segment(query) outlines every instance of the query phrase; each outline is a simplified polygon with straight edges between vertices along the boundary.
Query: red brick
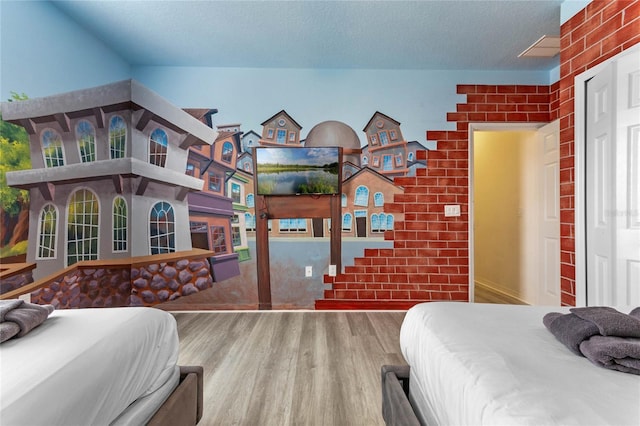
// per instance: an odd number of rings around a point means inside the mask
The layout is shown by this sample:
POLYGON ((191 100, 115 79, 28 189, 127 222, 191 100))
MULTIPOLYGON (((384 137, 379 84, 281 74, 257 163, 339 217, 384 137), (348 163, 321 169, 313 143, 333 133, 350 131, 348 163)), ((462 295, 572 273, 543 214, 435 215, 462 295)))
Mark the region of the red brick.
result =
POLYGON ((394 299, 409 299, 409 291, 392 291, 391 294, 391 298, 394 299))
POLYGON ((467 103, 485 103, 486 101, 486 95, 482 94, 475 94, 473 95, 467 95, 467 103))
POLYGON ((475 93, 476 91, 476 86, 474 85, 457 85, 456 89, 456 93, 458 94, 462 94, 475 93))
POLYGON ((387 290, 382 290, 378 291, 375 291, 375 298, 379 300, 390 299, 391 299, 391 291, 387 290))
POLYGON ((357 296, 358 294, 358 299, 375 299, 375 291, 371 290, 361 290, 363 291, 358 291, 357 296))
POLYGON ((523 94, 514 94, 512 95, 507 95, 506 98, 506 102, 509 103, 526 103, 527 101, 527 95, 523 94))
POLYGON ((336 290, 335 293, 335 298, 340 299, 357 299, 357 291, 353 290, 336 290))
POLYGON ((447 121, 467 121, 467 113, 457 113, 449 112, 451 113, 447 113, 447 121))

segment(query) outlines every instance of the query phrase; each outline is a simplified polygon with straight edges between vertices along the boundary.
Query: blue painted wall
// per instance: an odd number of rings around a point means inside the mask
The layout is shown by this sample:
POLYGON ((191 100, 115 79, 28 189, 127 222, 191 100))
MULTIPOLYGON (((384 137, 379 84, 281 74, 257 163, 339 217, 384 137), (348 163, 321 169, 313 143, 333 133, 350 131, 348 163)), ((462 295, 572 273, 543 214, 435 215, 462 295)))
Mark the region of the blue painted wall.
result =
POLYGON ((112 50, 46 1, 4 1, 0 2, 0 41, 2 66, 0 78, 0 95, 2 100, 8 99, 11 91, 38 97, 95 86, 133 77, 179 107, 214 107, 221 111, 214 118, 216 124, 241 123, 243 130, 261 131, 261 123, 283 108, 303 127, 303 138, 314 125, 326 120, 338 120, 350 125, 362 139, 363 128, 377 109, 401 122, 405 139, 426 143, 425 130, 452 130, 451 124, 446 122, 446 113, 455 110, 456 103, 464 101, 464 97, 455 93, 457 84, 551 84, 552 73, 545 71, 536 72, 443 70, 439 71, 401 70, 288 69, 163 67, 133 67, 126 63, 112 50))
POLYGON ((10 92, 24 93, 31 98, 45 96, 104 84, 130 78, 131 67, 113 51, 59 11, 49 1, 13 1, 1 0, 0 5, 0 99, 5 102, 10 96, 10 92))

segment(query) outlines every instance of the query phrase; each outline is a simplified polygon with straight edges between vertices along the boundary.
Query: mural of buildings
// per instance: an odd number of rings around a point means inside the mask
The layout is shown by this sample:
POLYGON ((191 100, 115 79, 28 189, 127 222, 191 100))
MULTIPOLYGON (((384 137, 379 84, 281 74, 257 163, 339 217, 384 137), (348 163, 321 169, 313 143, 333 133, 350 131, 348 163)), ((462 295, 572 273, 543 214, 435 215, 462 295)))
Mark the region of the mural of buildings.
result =
POLYGON ((247 188, 253 188, 253 175, 245 172, 241 170, 237 170, 228 180, 227 190, 230 195, 233 205, 233 216, 231 222, 231 238, 234 253, 237 253, 239 261, 244 261, 250 259, 250 253, 248 245, 247 236, 246 214, 249 210, 246 203, 247 198, 246 195, 247 188))
POLYGON ((241 141, 241 149, 242 153, 251 152, 252 147, 260 146, 260 136, 255 131, 251 130, 242 134, 241 141))
POLYGON ((286 111, 282 110, 262 123, 263 129, 262 135, 259 141, 260 145, 265 146, 290 145, 301 145, 300 134, 302 128, 286 111))
POLYGON ((407 160, 407 143, 404 139, 400 127, 400 123, 392 118, 380 112, 376 112, 371 118, 364 128, 368 144, 368 150, 367 154, 362 156, 362 164, 386 176, 404 176, 408 173, 407 160))
POLYGON ((343 236, 360 237, 383 237, 385 230, 393 230, 393 224, 395 220, 402 220, 404 216, 400 213, 384 213, 384 203, 393 201, 395 194, 403 194, 403 189, 399 186, 394 184, 393 180, 366 166, 343 182, 342 209, 342 230, 343 236))
MULTIPOLYGON (((375 168, 360 166, 360 159, 367 154, 360 154, 360 142, 354 131, 343 123, 329 121, 314 126, 302 143, 297 142, 301 128, 287 112, 282 110, 263 123, 262 138, 256 141, 257 132, 251 131, 242 136, 242 147, 248 150, 240 154, 237 162, 238 170, 242 170, 246 180, 244 188, 246 210, 244 214, 247 234, 251 237, 255 236, 255 213, 253 179, 253 160, 250 148, 256 146, 271 146, 281 144, 297 144, 307 146, 315 146, 315 140, 331 141, 334 146, 341 146, 349 151, 343 155, 343 192, 341 200, 343 217, 341 225, 343 236, 348 237, 368 238, 383 237, 384 230, 393 229, 393 220, 401 220, 401 214, 387 214, 383 211, 385 201, 393 200, 394 194, 402 193, 402 188, 394 184, 392 177, 394 173, 383 174, 375 168), (278 125, 282 128, 280 135, 280 142, 272 142, 278 139, 278 125), (285 133, 292 136, 284 139, 285 133)), ((271 237, 328 237, 331 227, 330 218, 297 218, 270 220, 269 227, 271 237)), ((378 156, 390 151, 391 155, 403 155, 403 161, 423 145, 416 143, 408 144, 402 138, 398 122, 382 114, 377 112, 369 123, 376 119, 391 123, 384 128, 386 132, 394 134, 395 141, 378 149, 378 156)), ((411 162, 423 167, 425 162, 411 162)), ((410 165, 406 160, 402 164, 410 165)), ((404 172, 411 170, 404 167, 404 172)), ((396 168, 395 173, 401 172, 396 168)))
POLYGON ((119 259, 188 250, 192 249, 189 230, 188 193, 202 188, 202 180, 184 173, 189 147, 208 146, 217 138, 215 131, 133 80, 126 80, 108 85, 42 98, 1 104, 3 120, 25 127, 29 135, 32 169, 7 173, 7 185, 30 191, 30 226, 27 261, 39 264, 33 275, 35 279, 51 274, 79 261, 103 259, 119 259))
MULTIPOLYGON (((213 144, 205 146, 195 146, 190 148, 186 168, 186 174, 200 178, 205 182, 201 191, 194 191, 188 194, 189 214, 189 226, 193 247, 214 251, 214 257, 210 259, 215 281, 221 281, 239 274, 238 253, 234 251, 234 235, 232 231, 238 227, 231 227, 232 220, 236 218, 234 196, 229 179, 235 173, 240 144, 240 137, 239 124, 224 126, 218 126, 218 134, 213 144)), ((192 115, 204 122, 201 110, 188 110, 192 115)))

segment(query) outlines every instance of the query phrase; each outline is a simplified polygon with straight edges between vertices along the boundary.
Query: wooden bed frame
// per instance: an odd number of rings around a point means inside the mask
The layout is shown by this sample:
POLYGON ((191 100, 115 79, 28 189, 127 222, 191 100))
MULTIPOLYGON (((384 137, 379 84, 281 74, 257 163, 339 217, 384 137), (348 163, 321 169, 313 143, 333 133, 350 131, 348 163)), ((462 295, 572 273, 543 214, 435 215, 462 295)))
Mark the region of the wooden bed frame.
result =
POLYGON ((156 412, 147 425, 152 426, 189 426, 196 425, 202 417, 203 411, 203 366, 180 366, 180 380, 178 385, 163 404, 156 412))
POLYGON ((386 426, 422 426, 412 407, 409 400, 409 389, 410 367, 407 365, 383 365, 381 369, 382 407, 382 413, 386 426))

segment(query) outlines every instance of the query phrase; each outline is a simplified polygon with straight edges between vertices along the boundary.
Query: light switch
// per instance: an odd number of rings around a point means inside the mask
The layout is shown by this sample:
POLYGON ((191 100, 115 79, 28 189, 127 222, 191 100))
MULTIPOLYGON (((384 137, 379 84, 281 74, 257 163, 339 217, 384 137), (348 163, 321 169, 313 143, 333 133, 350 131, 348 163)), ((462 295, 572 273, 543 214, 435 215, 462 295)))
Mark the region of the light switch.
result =
POLYGON ((456 217, 460 216, 460 205, 445 205, 444 209, 444 213, 445 217, 456 217))

